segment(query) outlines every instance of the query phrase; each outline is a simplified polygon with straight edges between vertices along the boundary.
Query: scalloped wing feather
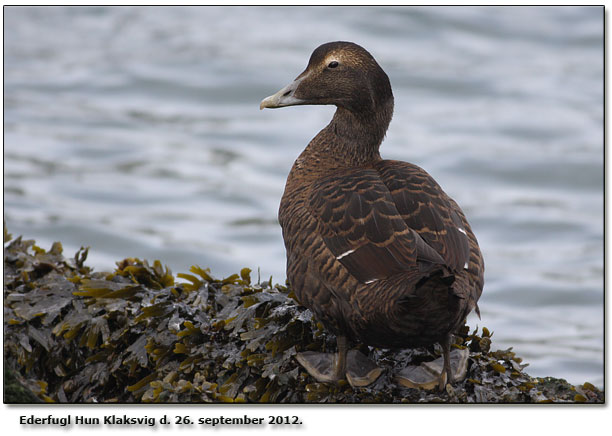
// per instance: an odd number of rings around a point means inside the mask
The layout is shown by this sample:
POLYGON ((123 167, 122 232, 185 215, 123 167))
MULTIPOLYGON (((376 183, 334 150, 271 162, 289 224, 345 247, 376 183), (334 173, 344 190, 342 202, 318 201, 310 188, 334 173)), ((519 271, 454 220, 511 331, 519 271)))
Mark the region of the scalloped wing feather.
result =
POLYGON ((344 171, 319 181, 314 185, 309 202, 309 209, 318 220, 320 233, 326 245, 334 255, 349 271, 354 277, 364 283, 386 278, 402 272, 417 268, 424 271, 430 268, 432 264, 446 264, 445 259, 414 229, 408 226, 402 215, 398 210, 393 196, 375 169, 356 168, 344 171))

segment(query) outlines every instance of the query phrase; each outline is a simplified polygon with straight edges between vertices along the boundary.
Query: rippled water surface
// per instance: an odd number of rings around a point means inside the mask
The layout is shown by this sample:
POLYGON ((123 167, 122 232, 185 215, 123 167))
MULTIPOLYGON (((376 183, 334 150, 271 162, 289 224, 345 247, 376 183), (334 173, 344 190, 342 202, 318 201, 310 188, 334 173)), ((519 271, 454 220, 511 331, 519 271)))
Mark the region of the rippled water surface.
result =
POLYGON ((162 260, 178 272, 186 272, 192 263, 211 267, 214 275, 225 276, 245 266, 260 270, 262 278, 284 281, 284 247, 276 215, 285 180, 294 159, 331 117, 332 107, 297 107, 259 112, 259 101, 287 84, 303 70, 312 50, 323 42, 348 39, 366 47, 389 74, 395 94, 396 112, 381 151, 384 157, 409 161, 424 167, 464 209, 480 242, 487 268, 485 289, 480 302, 482 320, 470 317, 471 325, 485 325, 494 332, 494 347, 512 347, 531 364, 529 373, 603 385, 603 9, 595 7, 485 8, 481 7, 279 8, 159 8, 155 7, 43 8, 9 8, 4 9, 4 215, 10 232, 35 239, 44 247, 59 239, 68 253, 89 244, 91 264, 101 271, 113 268, 115 261, 131 256, 162 260))

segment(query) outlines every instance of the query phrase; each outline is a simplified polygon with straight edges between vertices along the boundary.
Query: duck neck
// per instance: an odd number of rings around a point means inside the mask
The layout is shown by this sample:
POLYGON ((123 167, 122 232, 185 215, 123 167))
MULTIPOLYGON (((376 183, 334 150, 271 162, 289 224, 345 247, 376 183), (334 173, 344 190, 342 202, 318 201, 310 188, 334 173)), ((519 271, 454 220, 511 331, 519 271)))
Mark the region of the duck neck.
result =
POLYGON ((325 148, 317 151, 322 151, 341 166, 360 166, 380 159, 379 148, 383 140, 392 117, 393 109, 393 101, 391 101, 374 111, 364 111, 356 112, 340 107, 336 111, 333 118, 327 127, 323 129, 311 144, 316 148, 325 148), (317 141, 320 136, 321 141, 317 141))

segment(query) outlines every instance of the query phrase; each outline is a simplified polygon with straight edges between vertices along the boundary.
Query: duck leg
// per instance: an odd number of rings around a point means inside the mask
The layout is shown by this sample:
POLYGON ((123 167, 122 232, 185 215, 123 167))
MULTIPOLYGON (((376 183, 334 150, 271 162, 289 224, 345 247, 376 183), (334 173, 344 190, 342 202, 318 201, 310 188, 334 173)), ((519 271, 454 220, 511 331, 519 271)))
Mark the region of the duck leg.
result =
POLYGON ((439 377, 439 381, 438 385, 439 391, 443 391, 448 383, 452 384, 454 380, 452 371, 451 367, 450 356, 450 345, 452 336, 449 332, 441 342, 443 357, 443 368, 441 372, 439 377))
POLYGON ((346 366, 348 346, 347 339, 345 336, 337 336, 337 351, 336 358, 334 364, 333 371, 336 382, 337 381, 345 378, 346 372, 346 366))

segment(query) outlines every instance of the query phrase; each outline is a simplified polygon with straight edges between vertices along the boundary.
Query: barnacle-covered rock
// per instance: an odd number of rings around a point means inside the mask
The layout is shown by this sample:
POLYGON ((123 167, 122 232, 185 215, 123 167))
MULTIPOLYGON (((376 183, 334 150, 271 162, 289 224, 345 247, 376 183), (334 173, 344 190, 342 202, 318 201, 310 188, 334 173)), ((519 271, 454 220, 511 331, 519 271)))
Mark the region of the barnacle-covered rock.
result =
POLYGON ((604 402, 603 392, 592 385, 573 386, 562 380, 550 378, 533 378, 524 372, 525 365, 511 349, 491 351, 491 331, 463 328, 452 347, 470 351, 465 379, 443 392, 405 387, 395 381, 395 377, 404 367, 433 361, 442 355, 439 347, 398 350, 377 349, 360 345, 358 349, 375 361, 383 371, 371 386, 354 388, 344 381, 337 384, 316 383, 296 361, 297 352, 326 350, 335 348, 335 338, 326 333, 308 310, 296 303, 289 288, 269 282, 252 283, 248 268, 225 279, 215 279, 207 269, 193 266, 188 273, 175 276, 157 260, 151 265, 147 261, 131 258, 118 262, 115 271, 108 273, 95 272, 85 265, 88 249, 82 249, 71 259, 63 257, 61 244, 56 243, 47 251, 20 237, 12 240, 5 228, 4 269, 4 290, 5 368, 9 368, 11 382, 5 390, 4 402, 124 402, 202 403, 207 402, 319 403, 488 402, 604 402))

